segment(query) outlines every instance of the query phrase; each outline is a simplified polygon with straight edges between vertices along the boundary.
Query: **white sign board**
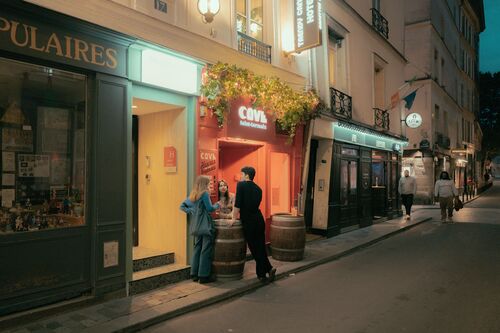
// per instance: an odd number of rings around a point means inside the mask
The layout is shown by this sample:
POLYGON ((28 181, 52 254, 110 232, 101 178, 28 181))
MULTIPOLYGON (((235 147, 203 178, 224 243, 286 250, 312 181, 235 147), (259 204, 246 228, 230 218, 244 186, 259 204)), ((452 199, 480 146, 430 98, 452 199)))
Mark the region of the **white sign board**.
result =
POLYGON ((405 121, 407 126, 411 128, 417 128, 422 125, 422 118, 420 114, 416 113, 411 113, 407 116, 405 121))

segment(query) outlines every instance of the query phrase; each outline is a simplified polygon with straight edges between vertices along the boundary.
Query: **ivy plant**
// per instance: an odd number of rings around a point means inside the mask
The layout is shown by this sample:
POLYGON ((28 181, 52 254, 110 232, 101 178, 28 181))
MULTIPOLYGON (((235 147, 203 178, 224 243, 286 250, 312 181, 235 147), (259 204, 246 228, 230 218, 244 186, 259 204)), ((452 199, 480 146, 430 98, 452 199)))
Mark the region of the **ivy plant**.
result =
POLYGON ((253 106, 266 109, 282 129, 288 133, 292 139, 298 126, 315 117, 320 108, 324 106, 317 94, 313 91, 295 91, 283 81, 276 77, 268 77, 257 75, 249 70, 220 62, 208 67, 202 81, 201 91, 202 95, 202 103, 206 105, 217 118, 218 124, 222 127, 228 114, 231 102, 235 99, 241 97, 249 98, 253 106))

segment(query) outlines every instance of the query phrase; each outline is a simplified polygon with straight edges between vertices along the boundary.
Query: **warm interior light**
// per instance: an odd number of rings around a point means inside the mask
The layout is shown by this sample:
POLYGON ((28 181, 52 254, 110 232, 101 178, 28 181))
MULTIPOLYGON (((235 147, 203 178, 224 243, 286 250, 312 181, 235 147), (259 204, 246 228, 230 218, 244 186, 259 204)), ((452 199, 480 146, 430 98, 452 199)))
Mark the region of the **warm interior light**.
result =
POLYGON ((288 25, 287 25, 283 27, 281 35, 282 37, 282 50, 286 53, 290 53, 294 51, 294 34, 292 26, 288 25))
POLYGON ((132 109, 136 109, 138 107, 136 105, 132 105, 132 109))
POLYGON ((219 12, 220 8, 220 4, 219 0, 198 0, 198 10, 203 16, 205 24, 206 23, 211 23, 213 20, 215 15, 219 12))

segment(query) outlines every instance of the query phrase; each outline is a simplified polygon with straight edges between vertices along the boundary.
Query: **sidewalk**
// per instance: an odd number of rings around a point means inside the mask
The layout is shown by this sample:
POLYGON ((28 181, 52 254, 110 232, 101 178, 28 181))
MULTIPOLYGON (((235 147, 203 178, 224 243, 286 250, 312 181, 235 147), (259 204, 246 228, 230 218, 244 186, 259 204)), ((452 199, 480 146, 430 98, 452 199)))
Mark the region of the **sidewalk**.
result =
MULTIPOLYGON (((245 293, 266 286, 256 279, 255 272, 255 266, 254 261, 246 262, 244 276, 242 280, 228 282, 216 282, 205 285, 189 281, 185 281, 149 292, 129 297, 114 300, 72 311, 5 331, 10 333, 93 332, 133 332, 160 322, 245 293)), ((412 220, 408 221, 398 218, 346 233, 332 238, 315 240, 306 244, 305 258, 298 262, 282 262, 271 259, 271 263, 277 268, 277 279, 291 278, 297 273, 339 258, 376 243, 386 238, 406 230, 431 219, 425 209, 416 209, 412 216, 412 220)))

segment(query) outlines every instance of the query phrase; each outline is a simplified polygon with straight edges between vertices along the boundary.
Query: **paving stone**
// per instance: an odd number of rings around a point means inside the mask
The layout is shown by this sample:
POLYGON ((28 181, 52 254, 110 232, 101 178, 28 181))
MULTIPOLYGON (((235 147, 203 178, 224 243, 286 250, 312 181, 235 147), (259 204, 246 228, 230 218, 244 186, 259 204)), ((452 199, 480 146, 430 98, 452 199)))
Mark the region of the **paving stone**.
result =
POLYGON ((80 314, 76 313, 74 315, 73 313, 70 317, 72 320, 79 321, 87 319, 86 317, 80 314))
POLYGON ((31 332, 38 330, 43 328, 43 326, 39 324, 33 324, 35 325, 31 325, 26 328, 31 332))
POLYGON ((96 325, 96 321, 90 319, 87 319, 80 321, 81 324, 86 327, 91 327, 96 325))
POLYGON ((74 332, 71 328, 65 327, 59 327, 54 330, 55 333, 70 333, 74 332))
POLYGON ((58 328, 62 326, 59 322, 53 321, 54 322, 50 322, 45 325, 46 328, 51 329, 53 330, 58 328))

